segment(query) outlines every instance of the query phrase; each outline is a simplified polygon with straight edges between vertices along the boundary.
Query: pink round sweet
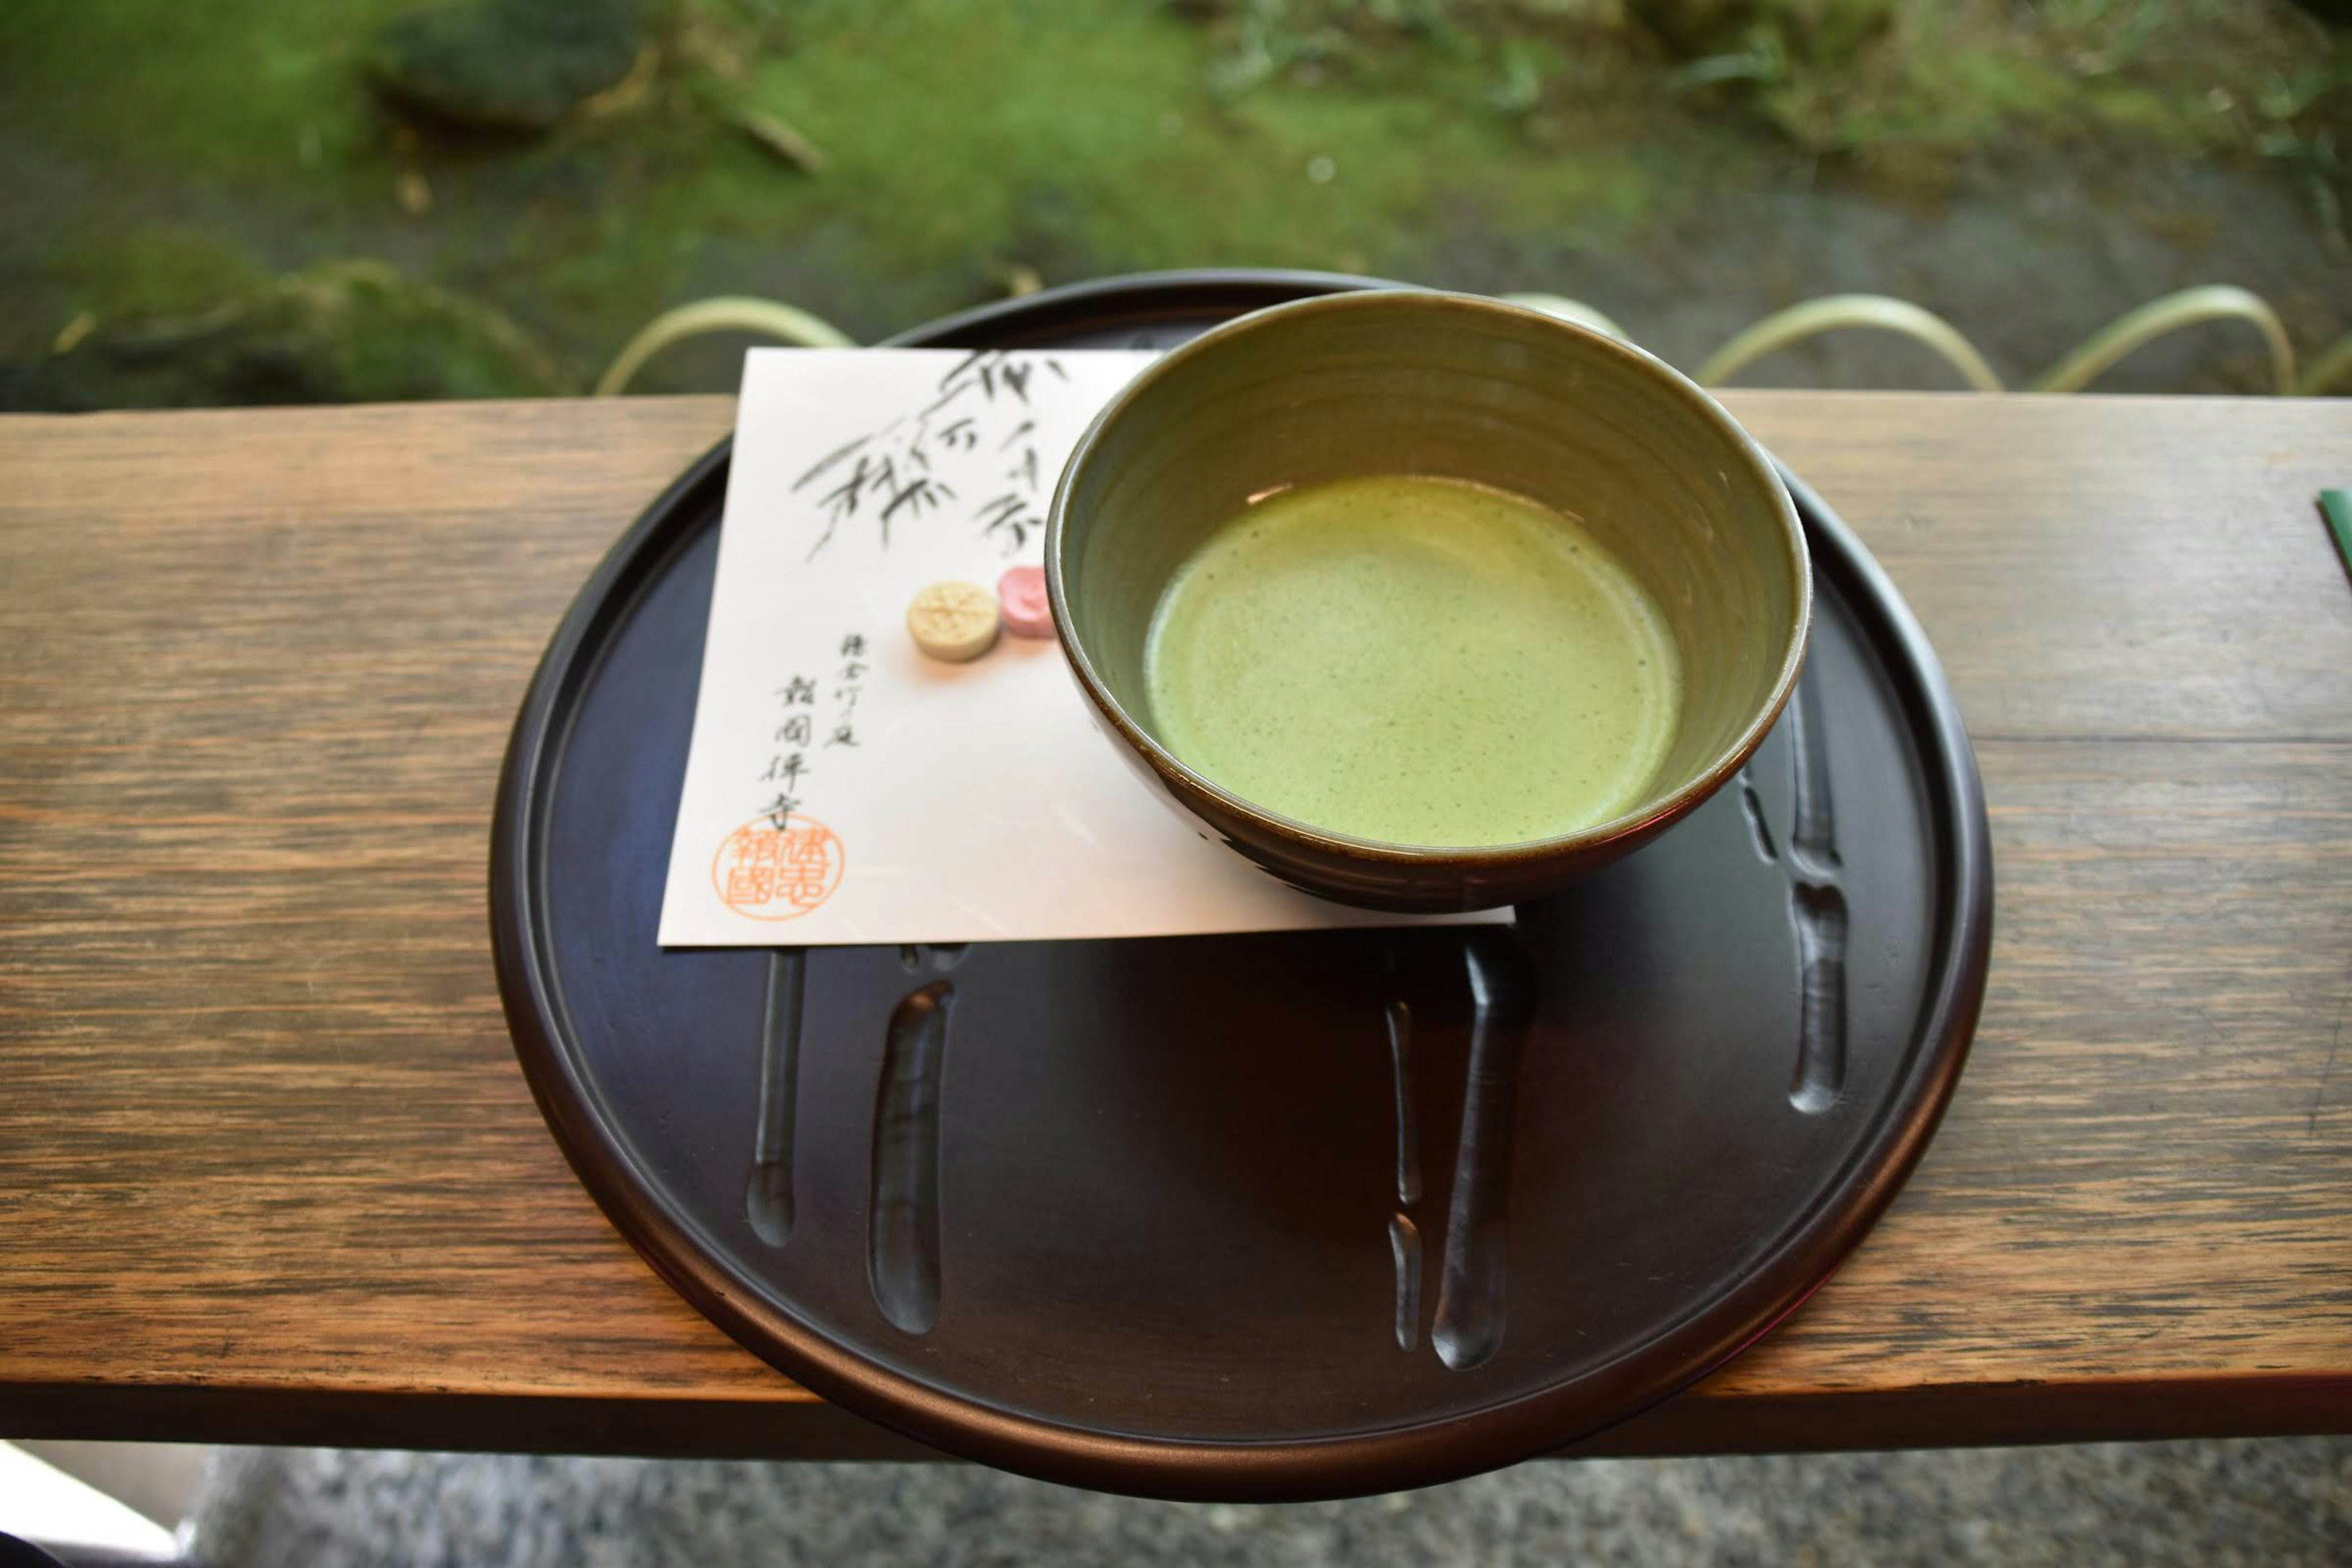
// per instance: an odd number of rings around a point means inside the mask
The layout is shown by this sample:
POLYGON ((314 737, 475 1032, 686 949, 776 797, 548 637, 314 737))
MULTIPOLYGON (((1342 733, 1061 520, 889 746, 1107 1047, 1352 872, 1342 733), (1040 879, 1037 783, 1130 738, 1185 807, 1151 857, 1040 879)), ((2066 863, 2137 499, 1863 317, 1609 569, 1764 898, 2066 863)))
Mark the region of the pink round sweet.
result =
POLYGON ((1003 628, 1015 636, 1036 639, 1051 639, 1056 635, 1051 614, 1045 578, 1042 567, 1020 564, 1006 571, 998 581, 998 597, 1003 628))

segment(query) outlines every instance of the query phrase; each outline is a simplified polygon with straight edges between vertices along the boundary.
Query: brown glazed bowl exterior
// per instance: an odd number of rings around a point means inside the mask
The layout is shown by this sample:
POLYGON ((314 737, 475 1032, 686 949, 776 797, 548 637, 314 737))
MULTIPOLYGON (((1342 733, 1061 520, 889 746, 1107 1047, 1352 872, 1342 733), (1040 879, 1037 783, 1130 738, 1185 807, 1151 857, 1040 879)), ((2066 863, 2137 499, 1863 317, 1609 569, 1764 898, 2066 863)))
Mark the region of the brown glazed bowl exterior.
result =
POLYGON ((1286 883, 1340 902, 1402 911, 1464 910, 1521 902, 1553 891, 1636 848, 1687 814, 1736 773, 1776 720, 1800 672, 1811 618, 1811 568, 1796 511, 1772 464, 1721 407, 1696 385, 1639 348, 1545 315, 1479 298, 1402 289, 1323 297, 1265 309, 1208 331, 1148 368, 1102 411, 1076 445, 1053 500, 1045 552, 1051 605, 1064 652, 1094 715, 1137 772, 1218 839, 1286 883), (1623 816, 1567 835, 1505 846, 1458 847, 1384 843, 1333 833, 1255 805, 1191 768, 1158 740, 1142 673, 1146 636, 1163 584, 1202 536, 1270 489, 1362 476, 1407 474, 1465 479, 1521 494, 1576 517, 1638 576, 1672 625, 1685 676, 1681 729, 1645 797, 1623 816))

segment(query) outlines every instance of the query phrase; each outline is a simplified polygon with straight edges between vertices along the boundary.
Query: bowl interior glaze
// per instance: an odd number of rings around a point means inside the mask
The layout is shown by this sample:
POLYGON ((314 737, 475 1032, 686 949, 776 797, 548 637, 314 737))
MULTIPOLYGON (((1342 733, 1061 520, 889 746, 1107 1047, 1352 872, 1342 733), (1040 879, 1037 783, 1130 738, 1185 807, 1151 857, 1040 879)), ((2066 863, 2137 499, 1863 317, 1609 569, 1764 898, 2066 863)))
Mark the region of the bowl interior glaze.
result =
MULTIPOLYGON (((1519 493, 1577 519, 1633 572, 1667 618, 1680 656, 1684 692, 1678 731, 1649 788, 1626 814, 1539 844, 1583 842, 1696 804, 1735 769, 1777 714, 1801 662, 1810 606, 1810 572, 1795 512, 1776 472, 1728 415, 1695 385, 1640 350, 1545 315, 1472 297, 1401 290, 1338 296, 1273 308, 1212 331, 1147 371, 1106 410, 1077 446, 1056 496, 1047 560, 1066 648, 1079 676, 1163 774, 1171 770, 1244 811, 1335 843, 1369 844, 1279 816, 1221 789, 1166 747, 1148 700, 1143 659, 1154 609, 1171 574, 1209 532, 1273 489, 1362 476, 1411 474, 1466 479, 1519 493)), ((1444 849, 1471 858, 1525 846, 1444 849)))

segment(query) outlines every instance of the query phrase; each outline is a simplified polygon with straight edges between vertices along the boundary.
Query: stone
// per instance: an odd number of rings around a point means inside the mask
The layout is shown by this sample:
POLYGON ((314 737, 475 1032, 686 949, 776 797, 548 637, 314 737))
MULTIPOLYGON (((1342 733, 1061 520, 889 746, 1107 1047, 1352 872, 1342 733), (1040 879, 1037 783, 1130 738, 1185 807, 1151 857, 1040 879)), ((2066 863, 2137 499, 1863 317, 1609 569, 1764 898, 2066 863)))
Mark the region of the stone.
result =
POLYGON ((513 321, 488 307, 432 286, 409 282, 383 262, 354 260, 321 264, 195 315, 99 324, 79 334, 68 349, 36 362, 0 368, 0 407, 71 411, 109 408, 315 404, 550 395, 575 390, 546 354, 513 321))
POLYGON ((478 131, 532 133, 551 128, 581 103, 626 79, 648 43, 647 16, 640 0, 448 0, 394 17, 380 29, 367 55, 367 75, 379 92, 394 106, 420 119, 478 131))

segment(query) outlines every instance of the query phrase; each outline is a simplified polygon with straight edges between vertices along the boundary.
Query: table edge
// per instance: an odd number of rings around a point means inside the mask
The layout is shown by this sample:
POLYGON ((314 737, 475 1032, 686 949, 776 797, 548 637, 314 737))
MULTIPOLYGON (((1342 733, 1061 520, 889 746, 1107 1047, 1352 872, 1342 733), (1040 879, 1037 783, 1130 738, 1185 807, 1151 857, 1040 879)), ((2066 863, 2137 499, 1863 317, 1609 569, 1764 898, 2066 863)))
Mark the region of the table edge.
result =
MULTIPOLYGON (((950 1457, 819 1399, 362 1392, 292 1386, 228 1389, 178 1384, 0 1383, 0 1433, 9 1437, 689 1458, 876 1461, 948 1461, 950 1457)), ((1631 1458, 2352 1434, 2352 1373, 2035 1382, 1759 1395, 1689 1393, 1566 1449, 1558 1458, 1631 1458)))

